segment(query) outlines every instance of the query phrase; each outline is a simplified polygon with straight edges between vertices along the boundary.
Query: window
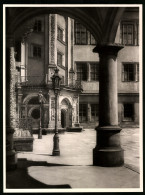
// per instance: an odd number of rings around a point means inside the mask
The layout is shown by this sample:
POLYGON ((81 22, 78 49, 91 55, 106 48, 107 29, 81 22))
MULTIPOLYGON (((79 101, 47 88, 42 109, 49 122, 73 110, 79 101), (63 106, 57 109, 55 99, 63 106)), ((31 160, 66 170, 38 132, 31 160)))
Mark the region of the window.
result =
POLYGON ((97 104, 91 104, 91 121, 98 121, 99 111, 99 105, 97 104))
POLYGON ((87 104, 80 104, 79 107, 79 121, 82 122, 86 122, 87 120, 87 104))
POLYGON ((42 30, 42 24, 41 20, 36 20, 34 26, 33 30, 35 31, 33 32, 41 32, 42 30))
POLYGON ((99 64, 97 63, 91 63, 90 66, 90 75, 91 81, 99 81, 99 64))
POLYGON ((122 70, 123 68, 122 75, 122 81, 127 82, 135 81, 139 81, 139 64, 137 63, 126 63, 124 64, 123 65, 123 66, 122 70))
POLYGON ((41 54, 42 50, 41 52, 41 47, 39 46, 33 46, 33 57, 40 58, 41 58, 41 54))
POLYGON ((132 121, 134 116, 134 111, 133 104, 125 103, 124 106, 124 119, 122 120, 128 121, 132 121))
POLYGON ((96 42, 93 36, 83 25, 78 22, 75 21, 75 30, 74 28, 75 32, 75 44, 80 45, 86 45, 90 44, 92 45, 96 44, 96 42))
POLYGON ((59 66, 63 66, 63 54, 59 52, 57 52, 57 65, 59 66))
POLYGON ((139 32, 138 23, 137 21, 133 21, 127 22, 128 21, 123 21, 121 24, 121 34, 122 44, 129 45, 138 45, 139 43, 139 32))
POLYGON ((57 29, 57 38, 59 41, 63 41, 63 28, 62 30, 59 26, 57 29))
POLYGON ((77 63, 77 67, 76 65, 77 71, 77 80, 82 81, 87 81, 87 64, 85 63, 77 63))
POLYGON ((77 22, 75 22, 75 44, 82 45, 87 44, 87 31, 85 27, 81 24, 77 22))

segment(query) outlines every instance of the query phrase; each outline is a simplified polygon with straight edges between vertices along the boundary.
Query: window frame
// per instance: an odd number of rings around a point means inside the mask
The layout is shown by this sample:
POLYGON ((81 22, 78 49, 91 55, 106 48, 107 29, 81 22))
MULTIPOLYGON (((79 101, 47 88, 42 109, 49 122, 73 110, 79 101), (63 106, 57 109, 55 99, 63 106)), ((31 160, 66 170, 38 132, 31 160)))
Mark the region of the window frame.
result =
MULTIPOLYGON (((139 62, 123 62, 122 65, 122 82, 139 82, 139 62), (132 65, 133 77, 135 78, 133 80, 129 80, 129 78, 127 78, 127 81, 125 78, 125 73, 124 68, 125 64, 127 66, 128 65, 132 65)), ((128 73, 127 72, 127 77, 128 77, 128 73)))
POLYGON ((95 40, 94 36, 89 32, 91 31, 88 31, 86 27, 83 26, 80 22, 76 21, 74 21, 74 31, 75 45, 96 45, 96 40, 95 40), (82 31, 81 30, 83 29, 84 29, 86 36, 86 42, 84 43, 82 43, 82 35, 81 37, 82 31), (79 34, 79 44, 77 41, 77 35, 76 37, 77 32, 78 32, 80 33, 77 34, 79 34), (92 43, 92 36, 94 38, 95 42, 95 43, 92 43), (78 31, 76 25, 77 26, 78 25, 82 26, 80 27, 79 28, 79 29, 78 31), (80 30, 80 32, 79 32, 79 30, 80 30))
POLYGON ((33 31, 34 33, 38 33, 42 32, 42 20, 40 19, 36 19, 34 24, 33 31), (38 22, 40 22, 41 26, 40 24, 40 29, 39 31, 39 26, 38 22), (35 28, 36 26, 36 30, 35 28))
POLYGON ((94 122, 99 120, 99 104, 90 104, 91 107, 91 122, 94 122), (94 109, 94 114, 95 112, 94 116, 93 116, 92 111, 93 109, 92 108, 96 108, 98 109, 94 109), (92 118, 93 118, 95 119, 92 120, 92 118))
POLYGON ((133 122, 134 120, 134 111, 135 113, 134 107, 134 103, 132 103, 124 102, 123 105, 123 120, 121 121, 128 122, 133 122), (131 116, 127 117, 126 115, 125 117, 125 105, 130 105, 133 107, 130 109, 131 108, 127 109, 130 110, 132 109, 132 113, 131 116))
POLYGON ((31 48, 29 57, 36 59, 42 60, 43 56, 43 49, 42 45, 34 44, 32 43, 30 48, 31 48), (37 49, 40 48, 41 50, 41 56, 37 55, 36 57, 34 54, 34 47, 37 47, 37 49))
POLYGON ((76 62, 76 80, 79 81, 87 81, 88 80, 87 69, 87 62, 76 62), (80 70, 79 68, 78 70, 78 66, 81 66, 80 70), (79 77, 81 78, 78 78, 78 73, 80 76, 79 77), (83 67, 84 65, 84 69, 83 67))
POLYGON ((61 27, 59 25, 57 25, 57 40, 64 44, 65 43, 65 35, 64 32, 65 30, 61 27), (61 31, 62 32, 62 37, 61 38, 59 37, 59 31, 61 31), (62 39, 61 39, 62 38, 62 39))
POLYGON ((74 33, 75 41, 75 45, 88 45, 88 41, 87 30, 82 24, 76 21, 74 23, 74 33), (85 43, 82 43, 82 31, 84 28, 85 34, 84 32, 85 36, 85 43), (79 37, 79 42, 77 42, 77 34, 79 37), (79 25, 80 26, 78 30, 77 25, 79 25))
POLYGON ((90 81, 96 82, 94 81, 99 82, 99 62, 91 62, 89 63, 90 65, 90 81), (94 71, 92 71, 91 67, 95 67, 96 68, 92 70, 94 71), (92 79, 92 74, 93 74, 95 79, 92 79))
POLYGON ((84 123, 82 122, 88 121, 87 116, 88 112, 87 107, 87 103, 79 103, 79 122, 84 123), (84 107, 86 110, 83 109, 83 105, 84 107), (80 109, 82 106, 82 110, 80 109), (85 113, 85 114, 84 115, 84 113, 85 113))
POLYGON ((65 70, 65 62, 64 59, 65 61, 64 57, 65 57, 64 53, 60 52, 62 51, 57 50, 57 65, 65 70), (61 57, 61 64, 58 63, 59 58, 58 57, 59 54, 61 57))
MULTIPOLYGON (((125 45, 126 46, 139 46, 139 24, 138 20, 122 20, 121 22, 120 29, 121 39, 121 43, 125 45), (129 44, 128 43, 124 44, 124 38, 123 29, 123 25, 129 26, 127 25, 133 25, 133 34, 132 32, 133 39, 133 43, 129 44)), ((128 34, 127 32, 129 31, 125 32, 128 34)))

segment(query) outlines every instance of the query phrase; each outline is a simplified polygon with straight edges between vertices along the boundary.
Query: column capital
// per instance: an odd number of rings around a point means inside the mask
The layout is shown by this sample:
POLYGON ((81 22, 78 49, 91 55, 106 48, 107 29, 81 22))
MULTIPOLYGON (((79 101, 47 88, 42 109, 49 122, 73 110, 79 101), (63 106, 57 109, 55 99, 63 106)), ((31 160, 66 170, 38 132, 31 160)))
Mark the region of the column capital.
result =
POLYGON ((97 44, 96 46, 93 50, 94 53, 99 53, 99 55, 106 54, 115 55, 116 57, 119 51, 120 50, 124 48, 124 45, 116 43, 100 43, 102 44, 97 44))

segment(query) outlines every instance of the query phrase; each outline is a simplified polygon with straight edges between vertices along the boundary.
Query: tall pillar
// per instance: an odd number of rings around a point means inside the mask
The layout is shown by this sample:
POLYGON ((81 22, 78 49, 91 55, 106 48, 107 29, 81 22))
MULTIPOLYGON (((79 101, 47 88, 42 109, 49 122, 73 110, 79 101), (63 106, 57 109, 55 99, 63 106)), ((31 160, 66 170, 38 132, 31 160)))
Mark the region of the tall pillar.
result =
POLYGON ((13 122, 14 122, 14 117, 15 110, 13 102, 14 94, 13 95, 14 91, 14 71, 13 73, 15 61, 14 54, 15 56, 14 49, 14 43, 12 38, 11 38, 7 40, 6 53, 6 171, 12 170, 16 168, 17 166, 17 155, 14 149, 13 148, 13 140, 14 126, 15 126, 13 122))
POLYGON ((93 151, 93 165, 104 166, 119 166, 123 165, 124 161, 124 153, 120 145, 120 133, 121 129, 118 125, 118 102, 117 97, 118 99, 117 88, 117 54, 119 50, 123 48, 124 47, 118 44, 101 44, 103 45, 99 45, 92 51, 99 53, 100 60, 99 77, 99 126, 96 128, 97 132, 97 144, 93 151))

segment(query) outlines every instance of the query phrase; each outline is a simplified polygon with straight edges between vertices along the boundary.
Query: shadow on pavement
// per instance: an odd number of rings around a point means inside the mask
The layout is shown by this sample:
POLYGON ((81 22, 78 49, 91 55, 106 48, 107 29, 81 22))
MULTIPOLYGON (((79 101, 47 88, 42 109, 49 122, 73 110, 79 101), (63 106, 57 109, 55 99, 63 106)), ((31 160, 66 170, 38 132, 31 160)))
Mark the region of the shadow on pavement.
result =
POLYGON ((17 169, 12 171, 8 171, 6 174, 6 188, 9 189, 36 189, 43 188, 47 189, 52 188, 71 188, 71 186, 67 184, 59 185, 48 185, 41 182, 31 177, 28 173, 27 168, 31 166, 67 166, 65 165, 60 165, 48 163, 44 161, 39 162, 35 161, 29 161, 26 159, 18 159, 18 165, 17 169))

